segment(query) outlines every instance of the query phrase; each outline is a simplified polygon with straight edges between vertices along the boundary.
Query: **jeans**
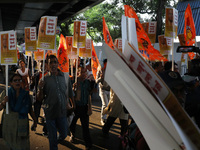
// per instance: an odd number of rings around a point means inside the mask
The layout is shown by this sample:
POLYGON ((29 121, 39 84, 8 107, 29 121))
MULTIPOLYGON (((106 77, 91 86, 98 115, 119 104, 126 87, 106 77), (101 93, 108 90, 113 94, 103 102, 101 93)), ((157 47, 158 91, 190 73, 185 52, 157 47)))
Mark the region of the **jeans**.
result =
POLYGON ((60 140, 64 140, 67 136, 68 131, 68 127, 67 118, 65 117, 60 117, 62 118, 57 118, 53 120, 51 120, 47 119, 46 122, 48 134, 49 143, 50 147, 50 150, 58 150, 58 145, 57 147, 58 141, 57 130, 59 133, 59 138, 60 140))

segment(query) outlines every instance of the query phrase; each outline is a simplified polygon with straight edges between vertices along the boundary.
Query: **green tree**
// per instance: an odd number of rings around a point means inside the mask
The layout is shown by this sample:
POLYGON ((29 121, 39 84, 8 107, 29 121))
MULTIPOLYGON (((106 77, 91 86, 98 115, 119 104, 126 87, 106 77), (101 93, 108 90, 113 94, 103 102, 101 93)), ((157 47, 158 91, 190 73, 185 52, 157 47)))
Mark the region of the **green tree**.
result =
POLYGON ((146 21, 148 21, 143 19, 142 19, 139 14, 144 14, 146 13, 152 16, 149 20, 156 21, 157 21, 157 35, 160 35, 164 33, 164 22, 163 22, 165 15, 165 7, 170 7, 170 2, 172 2, 174 8, 175 6, 176 8, 176 0, 139 0, 135 1, 125 0, 114 0, 110 3, 104 2, 91 8, 87 10, 83 13, 78 15, 71 19, 61 25, 61 33, 66 36, 67 35, 73 35, 73 20, 87 20, 87 35, 91 37, 93 41, 97 42, 101 42, 104 41, 103 36, 103 32, 102 17, 104 16, 108 27, 112 38, 115 39, 121 37, 121 17, 124 13, 124 9, 123 4, 129 5, 134 8, 141 22, 146 21))
POLYGON ((103 21, 102 17, 104 16, 108 27, 113 40, 117 38, 121 37, 121 17, 124 12, 122 8, 123 7, 120 7, 116 9, 116 5, 114 4, 102 3, 100 4, 95 6, 89 9, 82 14, 77 16, 76 19, 81 20, 87 20, 87 34, 96 42, 102 42, 103 40, 103 26, 102 21, 103 21))

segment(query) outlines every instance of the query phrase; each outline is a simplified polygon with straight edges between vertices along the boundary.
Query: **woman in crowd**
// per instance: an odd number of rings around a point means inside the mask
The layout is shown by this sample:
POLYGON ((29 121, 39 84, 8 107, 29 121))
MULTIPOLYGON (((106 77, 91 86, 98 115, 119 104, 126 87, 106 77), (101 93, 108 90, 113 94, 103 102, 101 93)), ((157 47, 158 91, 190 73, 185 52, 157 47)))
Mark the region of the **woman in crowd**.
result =
POLYGON ((34 121, 33 125, 36 129, 37 123, 32 107, 31 100, 29 94, 29 92, 23 89, 22 86, 22 77, 18 74, 15 73, 11 78, 10 81, 11 86, 8 90, 8 96, 6 96, 5 91, 2 92, 0 96, 0 110, 4 109, 2 120, 3 127, 2 131, 3 133, 3 137, 10 149, 17 150, 29 150, 30 148, 29 135, 29 126, 28 113, 29 113, 34 121), (8 102, 8 107, 9 113, 7 114, 5 110, 6 108, 6 102, 8 102))
POLYGON ((30 79, 31 75, 29 69, 27 68, 25 68, 25 62, 22 60, 20 60, 19 63, 20 69, 17 69, 16 72, 22 76, 22 88, 23 88, 28 91, 29 91, 29 87, 30 79))

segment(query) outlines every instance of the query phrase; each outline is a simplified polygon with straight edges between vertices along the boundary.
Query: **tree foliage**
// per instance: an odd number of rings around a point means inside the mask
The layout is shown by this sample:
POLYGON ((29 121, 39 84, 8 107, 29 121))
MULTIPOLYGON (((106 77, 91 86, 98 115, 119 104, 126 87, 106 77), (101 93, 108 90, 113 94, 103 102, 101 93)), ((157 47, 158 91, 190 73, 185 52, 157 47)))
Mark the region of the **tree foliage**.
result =
POLYGON ((102 3, 98 5, 91 8, 86 11, 81 15, 77 16, 77 18, 75 19, 82 20, 87 20, 87 32, 90 37, 96 42, 100 42, 103 41, 103 34, 102 29, 103 31, 103 26, 102 21, 103 21, 102 17, 104 16, 108 27, 113 39, 115 39, 121 37, 121 17, 124 12, 123 11, 122 7, 117 9, 116 10, 116 5, 111 4, 107 3, 102 3))
POLYGON ((124 9, 123 4, 129 5, 134 8, 137 14, 141 21, 145 21, 141 19, 139 14, 144 14, 146 13, 152 16, 149 20, 156 21, 157 21, 157 35, 160 35, 164 33, 164 24, 163 20, 165 15, 165 7, 172 7, 176 7, 176 0, 139 0, 135 1, 125 0, 114 0, 110 3, 106 2, 104 2, 91 8, 87 10, 83 13, 78 15, 71 19, 61 25, 61 33, 64 35, 72 35, 73 25, 71 26, 69 25, 73 23, 73 20, 87 20, 87 35, 91 37, 93 41, 97 42, 101 42, 104 41, 103 36, 103 32, 102 17, 104 16, 108 27, 112 38, 115 39, 121 37, 121 17, 124 13, 124 9), (173 6, 170 6, 170 4, 173 4, 173 6))

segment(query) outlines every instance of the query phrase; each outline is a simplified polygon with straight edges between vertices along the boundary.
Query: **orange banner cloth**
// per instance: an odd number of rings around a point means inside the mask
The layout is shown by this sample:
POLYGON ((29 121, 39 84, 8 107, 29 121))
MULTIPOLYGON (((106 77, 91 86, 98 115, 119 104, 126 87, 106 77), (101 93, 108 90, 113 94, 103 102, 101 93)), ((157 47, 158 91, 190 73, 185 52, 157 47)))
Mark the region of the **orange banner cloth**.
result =
POLYGON ((96 80, 97 74, 97 70, 101 68, 97 68, 100 67, 101 67, 101 66, 98 59, 94 46, 92 41, 92 51, 91 64, 92 72, 95 80, 96 80))
POLYGON ((142 24, 140 23, 139 18, 138 18, 136 13, 133 8, 128 5, 124 5, 125 16, 129 17, 130 18, 135 18, 136 27, 137 37, 138 42, 139 50, 141 54, 144 58, 149 60, 152 61, 166 61, 166 58, 161 55, 151 44, 151 42, 148 36, 143 28, 142 24), (153 54, 156 53, 156 55, 153 54))
POLYGON ((59 64, 58 68, 63 72, 69 72, 69 60, 67 54, 67 50, 65 37, 61 34, 60 37, 59 47, 58 49, 57 56, 59 64))
POLYGON ((114 46, 113 41, 108 29, 106 22, 105 23, 105 19, 103 16, 103 34, 106 45, 107 43, 111 49, 114 49, 114 46))
POLYGON ((184 34, 186 41, 186 46, 190 46, 194 44, 195 42, 196 41, 192 39, 195 39, 196 33, 195 27, 193 19, 192 12, 190 5, 189 3, 185 11, 185 23, 184 30, 184 34))
MULTIPOLYGON (((186 43, 186 46, 193 46, 191 45, 195 44, 195 40, 196 32, 195 26, 192 14, 192 11, 189 3, 185 11, 185 22, 184 31, 184 35, 186 43)), ((192 52, 188 53, 188 54, 190 58, 190 59, 194 59, 195 54, 192 52)))

